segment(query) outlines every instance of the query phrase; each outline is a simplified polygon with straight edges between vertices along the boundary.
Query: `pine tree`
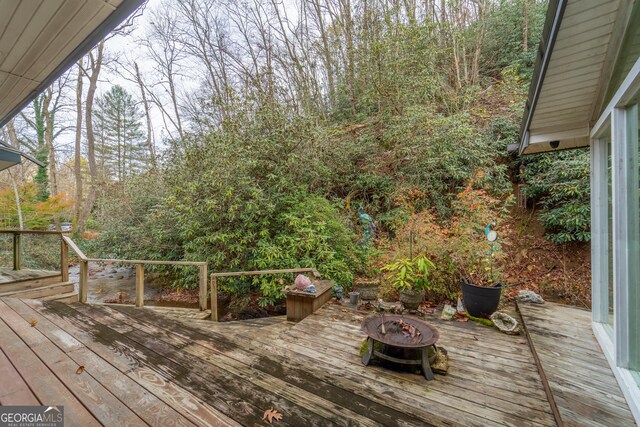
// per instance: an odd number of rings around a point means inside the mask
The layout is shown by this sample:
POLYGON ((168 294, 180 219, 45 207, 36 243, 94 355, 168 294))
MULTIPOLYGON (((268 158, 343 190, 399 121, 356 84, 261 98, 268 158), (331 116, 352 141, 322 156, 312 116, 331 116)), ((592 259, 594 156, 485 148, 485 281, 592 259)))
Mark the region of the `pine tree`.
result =
POLYGON ((141 122, 143 115, 131 94, 117 84, 97 100, 93 121, 96 140, 96 149, 97 161, 101 178, 115 180, 120 182, 147 169, 149 165, 150 157, 145 142, 145 136, 141 122))

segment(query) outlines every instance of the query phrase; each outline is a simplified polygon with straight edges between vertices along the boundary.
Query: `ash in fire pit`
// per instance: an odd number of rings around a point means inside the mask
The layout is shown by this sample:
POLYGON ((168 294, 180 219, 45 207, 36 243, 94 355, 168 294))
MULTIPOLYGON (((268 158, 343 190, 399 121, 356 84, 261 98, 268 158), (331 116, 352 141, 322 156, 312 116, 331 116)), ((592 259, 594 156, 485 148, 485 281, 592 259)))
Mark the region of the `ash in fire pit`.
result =
POLYGON ((419 319, 413 318, 406 318, 400 315, 375 315, 365 318, 362 325, 362 330, 368 335, 366 351, 362 359, 364 365, 368 365, 374 357, 404 365, 420 365, 427 380, 434 378, 430 365, 429 348, 434 356, 438 353, 435 344, 440 336, 434 327, 419 319), (419 359, 403 358, 395 357, 396 355, 405 354, 407 349, 418 350, 419 359), (374 348, 376 342, 383 344, 386 351, 380 351, 374 348))

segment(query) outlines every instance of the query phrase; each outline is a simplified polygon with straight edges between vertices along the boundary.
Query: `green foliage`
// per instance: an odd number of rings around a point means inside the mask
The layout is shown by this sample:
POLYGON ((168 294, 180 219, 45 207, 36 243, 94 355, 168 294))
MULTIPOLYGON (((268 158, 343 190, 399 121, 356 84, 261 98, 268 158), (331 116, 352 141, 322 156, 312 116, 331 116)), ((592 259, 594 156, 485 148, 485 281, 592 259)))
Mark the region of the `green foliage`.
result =
POLYGON ((537 202, 541 208, 539 218, 544 225, 549 239, 556 243, 565 243, 575 241, 590 241, 590 168, 589 151, 585 149, 545 154, 526 158, 521 168, 521 177, 526 183, 526 195, 537 202))
MULTIPOLYGON (((200 96, 192 122, 199 131, 187 132, 182 139, 171 142, 158 176, 127 176, 102 197, 95 218, 103 229, 95 249, 125 257, 208 261, 211 272, 313 267, 348 289, 355 274, 367 276, 374 250, 368 252, 356 245, 362 234, 356 211, 361 204, 377 223, 377 244, 406 234, 407 221, 419 214, 429 215, 429 228, 421 231, 423 257, 408 261, 406 248, 396 254, 400 286, 425 287, 434 298, 454 298, 465 255, 476 255, 477 244, 464 241, 463 236, 481 237, 486 221, 497 219, 498 199, 507 199, 512 187, 507 178, 506 146, 517 139, 520 109, 545 7, 535 0, 492 1, 479 19, 473 18, 456 28, 453 21, 439 22, 403 15, 402 8, 358 3, 351 18, 339 17, 346 25, 327 24, 328 52, 315 52, 322 40, 309 39, 311 65, 297 57, 254 75, 230 76, 244 86, 200 96), (527 14, 530 38, 523 54, 523 6, 531 6, 527 14), (455 76, 453 53, 464 56, 456 71, 470 76, 455 76), (351 47, 345 37, 348 26, 355 41, 351 47), (470 195, 467 205, 460 201, 464 195, 470 195), (457 230, 450 240, 449 226, 457 230), (490 203, 485 211, 477 204, 490 203)), ((243 296, 260 289, 262 306, 281 300, 283 287, 294 279, 292 275, 221 279, 221 289, 243 296)), ((193 273, 175 270, 175 285, 191 286, 193 273)), ((464 5, 450 4, 451 9, 462 13, 464 5)))
POLYGON ((142 114, 132 95, 119 85, 115 85, 107 92, 96 100, 96 108, 93 120, 96 138, 96 150, 97 160, 100 167, 100 173, 105 177, 121 181, 146 169, 149 158, 148 148, 145 144, 144 135, 141 126, 142 114))
POLYGON ((429 276, 430 270, 436 267, 425 255, 419 255, 412 259, 406 258, 400 259, 393 262, 382 267, 381 270, 390 272, 392 276, 392 284, 398 290, 411 290, 415 291, 430 290, 430 285, 429 276))
POLYGON ((501 0, 489 16, 484 26, 486 30, 486 41, 483 45, 483 60, 482 67, 487 74, 497 74, 503 69, 508 68, 515 71, 521 78, 530 79, 533 69, 537 48, 544 23, 547 1, 519 0, 506 1, 501 0), (526 23, 528 36, 525 50, 525 41, 523 36, 526 23))
MULTIPOLYGON (((41 200, 42 195, 41 188, 36 182, 30 183, 18 188, 20 203, 25 229, 45 230, 54 222, 68 219, 70 215, 71 207, 72 202, 67 198, 65 193, 61 193, 55 196, 41 200)), ((18 210, 17 209, 15 195, 12 188, 0 189, 0 228, 4 228, 15 229, 19 228, 18 210)))

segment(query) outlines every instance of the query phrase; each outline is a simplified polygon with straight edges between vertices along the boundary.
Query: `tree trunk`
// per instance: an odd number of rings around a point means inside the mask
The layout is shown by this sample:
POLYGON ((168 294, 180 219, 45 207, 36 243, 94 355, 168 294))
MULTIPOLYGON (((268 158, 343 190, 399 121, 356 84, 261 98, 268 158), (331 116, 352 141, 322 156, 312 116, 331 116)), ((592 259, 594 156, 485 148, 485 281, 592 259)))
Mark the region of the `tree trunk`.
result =
POLYGON ((528 49, 528 44, 529 22, 529 0, 523 0, 523 25, 522 46, 523 52, 527 53, 528 49))
POLYGON ((53 143, 54 135, 54 119, 55 111, 51 111, 51 103, 53 96, 53 91, 52 87, 48 87, 44 93, 44 98, 42 106, 42 111, 44 118, 45 127, 44 132, 44 138, 48 153, 49 183, 49 187, 51 195, 58 195, 57 173, 57 169, 54 145, 53 143))
POLYGON ((78 73, 76 85, 76 131, 75 138, 74 171, 76 190, 73 222, 77 225, 79 220, 82 207, 83 197, 82 163, 81 141, 82 135, 82 100, 83 78, 83 74, 82 70, 83 66, 83 59, 78 60, 78 73))
MULTIPOLYGON (((141 91, 142 100, 146 119, 147 133, 146 143, 148 148, 152 167, 154 170, 156 167, 156 156, 155 149, 153 141, 153 132, 151 119, 150 114, 150 110, 145 88, 142 79, 137 62, 134 62, 134 65, 136 74, 136 78, 141 91)), ((181 134, 182 130, 180 126, 179 133, 181 134)))
POLYGON ((24 229, 23 217, 22 215, 20 199, 17 184, 15 180, 11 171, 12 170, 8 170, 9 175, 11 180, 14 193, 19 224, 19 228, 20 230, 24 229))
POLYGON ((94 57, 93 52, 89 52, 90 65, 91 73, 89 77, 89 84, 87 92, 85 111, 85 122, 87 138, 87 157, 89 168, 89 188, 87 197, 84 203, 78 220, 77 231, 80 234, 84 233, 87 220, 91 212, 96 199, 97 185, 98 187, 97 176, 97 168, 95 154, 95 137, 93 131, 92 119, 94 98, 103 59, 104 39, 97 46, 96 56, 94 57))
POLYGON ((349 94, 352 113, 355 116, 356 110, 355 69, 354 71, 355 63, 355 56, 353 36, 353 22, 351 14, 351 0, 341 0, 343 7, 345 30, 346 51, 347 57, 347 86, 349 90, 349 94))

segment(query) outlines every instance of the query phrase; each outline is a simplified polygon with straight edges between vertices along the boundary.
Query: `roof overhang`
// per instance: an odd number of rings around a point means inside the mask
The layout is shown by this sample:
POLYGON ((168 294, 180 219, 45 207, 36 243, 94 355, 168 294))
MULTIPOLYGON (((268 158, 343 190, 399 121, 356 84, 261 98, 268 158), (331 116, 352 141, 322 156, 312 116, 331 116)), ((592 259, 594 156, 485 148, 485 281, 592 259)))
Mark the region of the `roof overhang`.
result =
POLYGON ((21 162, 21 157, 20 153, 16 150, 12 149, 8 147, 0 146, 0 171, 7 169, 21 162))
POLYGON ((1 2, 2 10, 0 17, 0 128, 4 125, 58 78, 140 6, 145 0, 5 0, 1 2))
POLYGON ((520 130, 520 141, 517 150, 520 155, 576 148, 588 146, 591 126, 595 123, 602 109, 608 86, 631 14, 634 0, 550 0, 549 6, 530 90, 520 130))

